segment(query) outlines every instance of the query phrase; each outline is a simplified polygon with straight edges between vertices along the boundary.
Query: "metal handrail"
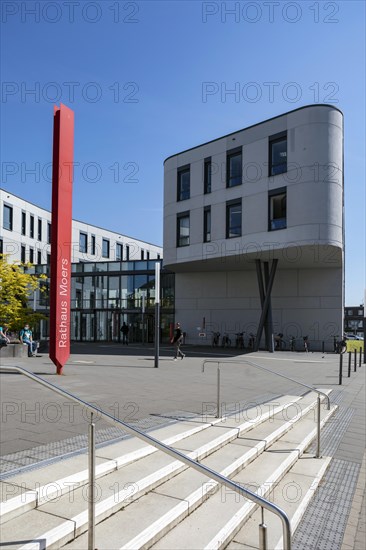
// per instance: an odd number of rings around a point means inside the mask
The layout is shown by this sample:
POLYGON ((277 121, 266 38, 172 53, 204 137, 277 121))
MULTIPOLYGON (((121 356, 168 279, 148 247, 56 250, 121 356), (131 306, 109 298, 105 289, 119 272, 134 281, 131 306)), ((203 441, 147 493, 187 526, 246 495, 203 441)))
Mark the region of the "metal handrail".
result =
POLYGON ((330 400, 328 394, 300 381, 273 370, 267 368, 248 360, 225 360, 205 359, 202 364, 202 372, 204 372, 205 363, 213 363, 217 364, 217 417, 219 417, 220 403, 220 364, 246 364, 286 379, 309 389, 317 393, 318 397, 317 403, 318 407, 317 411, 317 445, 316 458, 320 458, 320 406, 321 404, 320 395, 323 395, 327 400, 327 410, 330 410, 330 400))
MULTIPOLYGON (((291 550, 291 527, 289 519, 287 515, 280 507, 225 477, 214 470, 195 461, 179 451, 165 444, 151 436, 128 424, 122 421, 81 399, 69 392, 51 383, 21 367, 13 366, 0 366, 0 370, 5 371, 15 371, 20 373, 58 394, 68 399, 84 406, 91 414, 91 422, 95 412, 110 423, 122 426, 124 430, 167 454, 191 467, 197 471, 247 498, 263 508, 275 514, 281 519, 283 530, 283 538, 284 550, 291 550)), ((89 515, 89 539, 88 550, 94 550, 94 526, 95 522, 94 513, 89 515)), ((95 464, 95 460, 89 459, 89 466, 95 464)), ((93 485, 95 477, 93 475, 90 479, 93 485)))

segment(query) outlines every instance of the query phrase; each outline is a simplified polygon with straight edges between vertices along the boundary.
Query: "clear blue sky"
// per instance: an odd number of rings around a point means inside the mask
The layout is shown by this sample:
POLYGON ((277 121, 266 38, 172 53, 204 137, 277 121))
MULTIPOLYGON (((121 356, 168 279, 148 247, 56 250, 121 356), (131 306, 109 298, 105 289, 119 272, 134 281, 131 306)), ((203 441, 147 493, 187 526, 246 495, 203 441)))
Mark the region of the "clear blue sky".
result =
POLYGON ((306 104, 329 103, 341 108, 345 117, 346 282, 346 305, 357 305, 363 301, 365 282, 365 1, 318 2, 314 1, 283 2, 117 1, 2 1, 1 73, 2 79, 1 125, 2 187, 43 207, 50 208, 51 192, 49 163, 52 159, 53 104, 63 102, 75 111, 75 171, 73 205, 74 218, 162 245, 163 160, 172 154, 306 104), (236 88, 240 96, 224 93, 236 88), (277 83, 270 92, 269 82, 277 83))

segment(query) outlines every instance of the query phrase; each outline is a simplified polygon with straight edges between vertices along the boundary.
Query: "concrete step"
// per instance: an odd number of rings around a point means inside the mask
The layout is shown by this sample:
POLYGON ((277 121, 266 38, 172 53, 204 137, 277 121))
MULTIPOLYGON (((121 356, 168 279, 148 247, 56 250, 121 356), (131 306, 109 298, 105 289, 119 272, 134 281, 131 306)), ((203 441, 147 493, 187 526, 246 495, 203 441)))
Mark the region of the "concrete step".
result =
MULTIPOLYGON (((329 457, 316 458, 305 452, 279 483, 273 485, 269 496, 269 500, 284 510, 287 514, 291 523, 292 533, 295 532, 308 505, 315 494, 317 488, 331 461, 329 457)), ((262 522, 262 512, 258 508, 255 512, 235 536, 232 542, 227 546, 227 550, 259 550, 259 526, 262 522)), ((268 549, 279 550, 283 547, 282 525, 278 518, 264 510, 264 522, 267 528, 267 539, 268 549)))
MULTIPOLYGON (((317 400, 314 394, 310 394, 301 399, 288 396, 270 405, 265 405, 268 410, 257 416, 254 421, 241 418, 240 415, 213 420, 213 424, 201 431, 201 438, 195 433, 187 437, 176 439, 174 446, 193 458, 208 462, 210 466, 228 475, 237 473, 246 464, 288 430, 294 431, 299 421, 313 425, 314 421, 305 416, 303 412, 311 410, 317 400)), ((56 497, 25 513, 22 517, 7 521, 2 528, 2 539, 9 542, 9 548, 38 549, 40 539, 46 548, 59 548, 87 530, 87 494, 85 485, 74 488, 67 494, 56 497)), ((124 514, 134 507, 136 511, 142 496, 160 486, 167 481, 173 484, 175 480, 180 485, 179 476, 188 474, 186 465, 159 451, 126 463, 121 454, 117 453, 123 467, 99 478, 97 486, 96 522, 99 523, 122 509, 124 514)), ((209 492, 213 492, 213 486, 205 480, 204 490, 200 480, 199 487, 192 490, 195 494, 190 503, 180 503, 182 518, 195 506, 199 505, 209 492)), ((155 491, 158 496, 152 494, 145 498, 152 502, 157 498, 161 503, 162 508, 176 521, 177 512, 176 508, 177 496, 155 491)), ((79 539, 75 543, 75 548, 85 548, 84 544, 79 539)), ((111 446, 99 459, 104 459, 111 450, 111 446)), ((149 517, 142 512, 143 521, 149 517)), ((163 535, 160 529, 158 539, 163 535)), ((187 428, 180 433, 187 433, 187 428)), ((314 412, 308 412, 312 417, 314 412)), ((128 450, 133 453, 136 449, 128 450)))
MULTIPOLYGON (((187 470, 161 485, 152 492, 140 499, 105 521, 98 524, 96 530, 96 546, 99 550, 121 548, 125 549, 148 548, 155 544, 167 533, 177 525, 180 530, 176 536, 172 533, 167 536, 166 548, 202 548, 201 544, 196 545, 196 533, 187 544, 192 525, 186 525, 186 521, 179 523, 185 518, 193 518, 192 512, 219 489, 216 482, 191 469, 187 470)), ((251 473, 262 466, 257 457, 281 435, 276 418, 266 423, 241 436, 200 462, 228 477, 236 476, 246 465, 251 473)), ((300 452, 308 442, 308 421, 314 425, 313 412, 308 410, 307 414, 293 413, 292 421, 296 417, 296 422, 282 423, 288 427, 282 431, 283 438, 279 440, 282 446, 291 447, 291 457, 290 466, 298 457, 300 452), (287 431, 291 425, 295 426, 300 421, 304 423, 305 429, 298 431, 297 437, 302 441, 292 450, 293 445, 286 442, 287 431)), ((87 533, 67 545, 68 550, 84 548, 87 543, 87 533)), ((208 520, 205 511, 199 521, 198 531, 202 531, 202 527, 208 520)), ((264 462, 268 471, 273 465, 273 459, 267 457, 264 462)), ((281 467, 284 455, 277 453, 276 458, 282 475, 281 467)), ((327 411, 322 413, 323 421, 329 416, 327 411)), ((303 404, 304 411, 310 403, 306 400, 303 404)), ((262 484, 268 483, 266 476, 262 484)), ((285 463, 285 471, 289 466, 285 463)))
MULTIPOLYGON (((1 499, 0 508, 1 523, 4 523, 31 509, 35 508, 52 499, 59 498, 64 494, 70 494, 75 488, 83 486, 88 482, 87 455, 81 455, 56 462, 46 467, 27 472, 14 476, 9 480, 0 482, 1 499)), ((189 421, 178 422, 148 432, 154 437, 167 445, 171 445, 201 433, 199 440, 202 448, 202 441, 206 438, 207 448, 201 450, 201 458, 227 441, 237 436, 238 429, 242 433, 253 428, 272 416, 294 405, 300 398, 296 396, 284 396, 279 398, 274 402, 269 402, 240 413, 223 418, 216 418, 206 415, 202 418, 196 418, 189 421), (217 439, 214 444, 212 433, 203 435, 203 432, 215 426, 227 428, 218 432, 217 439)), ((143 442, 137 438, 133 437, 111 445, 104 446, 96 450, 96 475, 97 479, 135 461, 158 452, 156 448, 143 442)))

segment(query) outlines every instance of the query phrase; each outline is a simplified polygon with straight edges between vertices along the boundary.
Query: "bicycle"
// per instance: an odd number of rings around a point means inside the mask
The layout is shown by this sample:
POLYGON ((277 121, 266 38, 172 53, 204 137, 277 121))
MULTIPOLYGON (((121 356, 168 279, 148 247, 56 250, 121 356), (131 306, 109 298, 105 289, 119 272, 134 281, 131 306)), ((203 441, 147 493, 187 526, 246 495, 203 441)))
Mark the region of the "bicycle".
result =
POLYGON ((336 345, 336 351, 334 351, 338 354, 342 354, 346 353, 347 349, 347 345, 346 340, 344 337, 343 339, 337 342, 336 345))
POLYGON ((292 352, 296 351, 296 340, 294 336, 290 336, 289 347, 290 345, 290 351, 292 352))
POLYGON ((219 342, 220 332, 213 332, 212 341, 212 347, 217 347, 219 346, 219 342))
POLYGON ((308 337, 309 336, 305 336, 304 338, 303 336, 303 342, 304 350, 307 354, 309 352, 308 337))
POLYGON ((225 333, 224 334, 222 338, 222 346, 223 348, 232 346, 231 345, 231 340, 228 335, 229 334, 225 333))
POLYGON ((280 333, 275 336, 274 337, 275 345, 275 349, 281 351, 282 351, 286 348, 286 344, 284 340, 283 339, 283 335, 284 334, 280 333))
POLYGON ((240 332, 242 333, 236 333, 236 348, 243 349, 244 349, 244 332, 240 332))

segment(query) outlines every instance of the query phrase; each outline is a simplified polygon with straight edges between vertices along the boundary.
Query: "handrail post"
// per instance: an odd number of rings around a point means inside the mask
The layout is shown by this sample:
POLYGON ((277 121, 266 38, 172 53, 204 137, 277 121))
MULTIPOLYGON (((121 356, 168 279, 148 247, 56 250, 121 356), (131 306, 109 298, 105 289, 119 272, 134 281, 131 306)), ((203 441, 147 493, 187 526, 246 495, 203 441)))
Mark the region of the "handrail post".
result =
POLYGON ((217 372, 217 409, 216 418, 219 418, 220 416, 220 368, 218 363, 217 372))
POLYGON ((348 354, 348 378, 350 378, 351 374, 351 351, 349 351, 348 354))
POLYGON ((262 518, 261 523, 259 526, 259 550, 267 550, 268 546, 267 530, 267 526, 264 522, 264 510, 262 506, 261 508, 261 512, 262 518))
POLYGON ((343 356, 341 352, 340 351, 339 358, 339 385, 342 385, 343 365, 343 356))
POLYGON ((317 443, 316 458, 320 458, 320 435, 321 415, 321 399, 319 395, 318 394, 317 401, 317 443))
POLYGON ((88 449, 89 476, 88 499, 88 550, 95 550, 95 423, 93 423, 93 413, 91 413, 91 417, 89 426, 88 449))

